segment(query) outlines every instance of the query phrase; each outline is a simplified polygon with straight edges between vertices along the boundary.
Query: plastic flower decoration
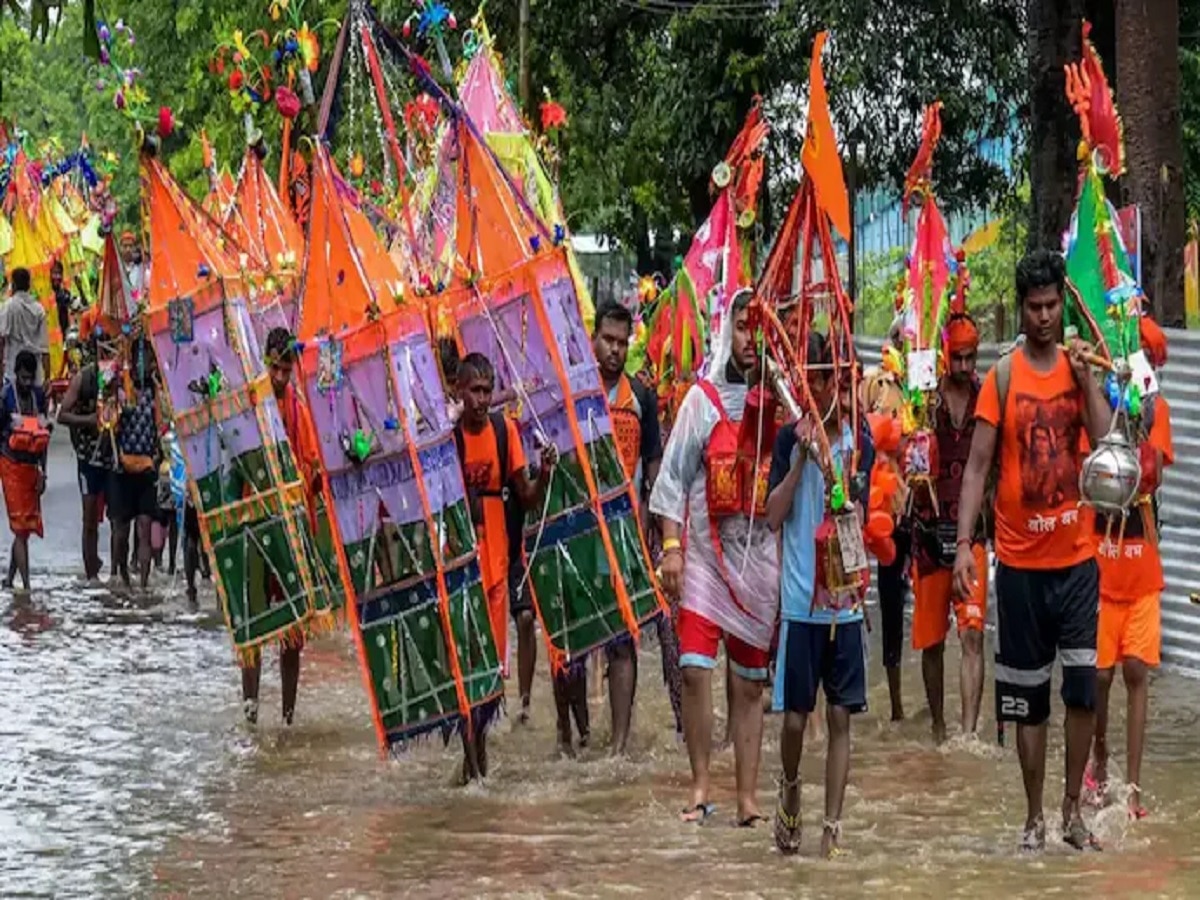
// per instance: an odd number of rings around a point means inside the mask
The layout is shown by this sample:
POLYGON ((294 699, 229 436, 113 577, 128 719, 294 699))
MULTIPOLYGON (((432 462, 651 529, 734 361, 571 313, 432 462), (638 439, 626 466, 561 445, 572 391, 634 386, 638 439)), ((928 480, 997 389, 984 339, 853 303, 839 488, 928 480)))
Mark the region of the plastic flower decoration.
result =
POLYGON ((457 20, 446 5, 435 0, 413 0, 415 10, 402 25, 402 35, 406 41, 415 37, 420 40, 432 43, 437 53, 443 76, 448 80, 452 80, 452 68, 445 42, 446 32, 457 30, 457 20))
POLYGON ((261 44, 264 50, 270 46, 270 38, 264 31, 256 31, 247 35, 239 29, 233 32, 229 39, 220 43, 210 64, 210 71, 219 77, 223 77, 232 100, 233 107, 236 112, 253 114, 262 106, 273 99, 274 92, 270 70, 256 56, 253 48, 261 44))
POLYGON ((547 96, 547 100, 542 103, 540 109, 542 131, 551 131, 567 126, 567 115, 565 109, 547 96))
POLYGON ((96 33, 100 47, 99 64, 100 70, 95 80, 96 90, 102 92, 111 88, 113 92, 112 101, 114 108, 137 125, 141 132, 155 130, 162 139, 169 136, 176 127, 175 117, 168 107, 152 108, 149 96, 141 84, 143 73, 141 69, 128 63, 122 58, 132 54, 136 41, 134 30, 119 19, 112 27, 102 21, 96 24, 96 33))
POLYGON ((311 105, 316 102, 310 76, 320 68, 321 46, 318 33, 322 28, 338 25, 335 20, 324 20, 312 28, 304 18, 305 0, 273 0, 268 9, 273 21, 282 21, 282 27, 271 36, 270 43, 273 48, 273 64, 281 78, 286 75, 289 86, 295 81, 299 81, 299 95, 304 105, 311 105))
POLYGON ((295 93, 285 86, 281 85, 275 89, 274 93, 276 106, 281 116, 286 119, 295 119, 301 109, 301 102, 295 93))

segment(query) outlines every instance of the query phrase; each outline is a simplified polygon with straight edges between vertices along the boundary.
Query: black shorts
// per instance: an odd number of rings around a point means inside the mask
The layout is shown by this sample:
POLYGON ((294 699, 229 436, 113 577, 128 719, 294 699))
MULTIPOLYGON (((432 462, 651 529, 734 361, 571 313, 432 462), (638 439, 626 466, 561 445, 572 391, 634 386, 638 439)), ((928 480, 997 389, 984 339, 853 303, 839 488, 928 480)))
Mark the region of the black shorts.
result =
POLYGON ((510 566, 508 580, 511 618, 516 622, 523 612, 533 612, 533 603, 530 579, 525 578, 525 566, 523 562, 510 566))
POLYGON ((899 530, 895 532, 897 556, 889 567, 877 563, 877 583, 881 616, 881 629, 882 657, 885 668, 894 668, 900 666, 902 659, 904 639, 904 606, 909 587, 909 539, 904 531, 899 530))
POLYGON ((103 497, 105 493, 109 476, 109 470, 80 460, 78 464, 78 480, 82 496, 89 497, 103 497))
POLYGON ((157 472, 151 472, 137 474, 110 472, 105 495, 111 521, 119 523, 129 522, 141 516, 153 518, 158 514, 157 484, 158 480, 157 472))
POLYGON ((847 708, 853 714, 867 711, 866 645, 864 621, 838 624, 833 630, 830 625, 804 622, 787 622, 782 626, 786 633, 781 639, 786 640, 784 673, 776 672, 776 678, 783 677, 783 702, 785 711, 806 714, 815 711, 819 687, 823 686, 829 705, 847 708))
POLYGON ((1062 661, 1063 675, 1061 694, 1065 707, 1090 710, 1095 708, 1097 627, 1099 603, 1099 571, 1095 560, 1088 560, 1063 570, 1025 570, 998 564, 995 575, 998 621, 998 651, 996 655, 996 712, 998 720, 1038 726, 1048 720, 1050 712, 1051 678, 1056 653, 1062 661))

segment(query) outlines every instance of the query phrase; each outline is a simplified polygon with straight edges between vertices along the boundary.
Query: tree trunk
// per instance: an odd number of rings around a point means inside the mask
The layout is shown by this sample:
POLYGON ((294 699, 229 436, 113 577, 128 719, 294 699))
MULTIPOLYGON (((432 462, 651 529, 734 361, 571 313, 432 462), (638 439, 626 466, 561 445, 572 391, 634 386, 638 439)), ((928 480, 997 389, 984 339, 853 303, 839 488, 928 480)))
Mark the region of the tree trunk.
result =
POLYGON ((1141 284, 1152 302, 1155 315, 1166 326, 1183 327, 1185 318, 1183 274, 1186 234, 1178 53, 1179 39, 1179 0, 1119 0, 1117 7, 1117 36, 1118 108, 1123 119, 1128 171, 1123 180, 1126 200, 1140 206, 1142 226, 1141 284))
POLYGON ((1031 196, 1028 248, 1059 249, 1074 206, 1077 184, 1076 148, 1080 137, 1077 119, 1066 98, 1064 65, 1081 57, 1081 25, 1084 8, 1083 0, 1027 0, 1028 46, 1030 85, 1030 178, 1031 196))

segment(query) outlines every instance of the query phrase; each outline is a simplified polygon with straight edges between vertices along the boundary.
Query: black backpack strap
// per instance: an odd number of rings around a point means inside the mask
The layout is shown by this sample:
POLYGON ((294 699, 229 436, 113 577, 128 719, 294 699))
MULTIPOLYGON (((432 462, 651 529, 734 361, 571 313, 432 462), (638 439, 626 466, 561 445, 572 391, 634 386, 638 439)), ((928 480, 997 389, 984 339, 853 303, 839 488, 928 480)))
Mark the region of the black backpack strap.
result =
POLYGON ((506 419, 501 412, 492 412, 489 417, 495 437, 497 450, 497 456, 500 467, 500 480, 502 485, 507 485, 509 470, 509 453, 508 440, 509 436, 506 419))

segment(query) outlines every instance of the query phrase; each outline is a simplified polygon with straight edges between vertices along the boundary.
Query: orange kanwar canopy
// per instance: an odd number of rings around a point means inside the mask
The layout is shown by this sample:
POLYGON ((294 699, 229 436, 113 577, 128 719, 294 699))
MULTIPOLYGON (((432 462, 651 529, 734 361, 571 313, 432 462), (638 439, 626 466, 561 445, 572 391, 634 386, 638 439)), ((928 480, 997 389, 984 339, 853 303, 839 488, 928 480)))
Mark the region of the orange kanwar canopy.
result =
POLYGON ((373 306, 385 313, 393 308, 393 300, 404 289, 401 276, 366 217, 353 200, 352 192, 339 175, 326 149, 320 145, 314 155, 312 170, 312 198, 308 239, 296 332, 300 341, 308 340, 323 334, 336 334, 362 324, 373 306))
POLYGON ((148 216, 151 253, 148 281, 146 288, 147 302, 150 308, 163 307, 174 298, 192 295, 215 278, 236 278, 240 276, 239 246, 217 223, 187 196, 157 158, 143 158, 144 200, 148 216))
POLYGON ((302 255, 304 248, 303 234, 295 219, 287 212, 272 181, 268 178, 258 153, 252 148, 247 148, 242 170, 233 193, 233 198, 224 222, 226 230, 237 238, 254 260, 265 270, 281 269, 280 258, 290 257, 293 266, 302 255))

